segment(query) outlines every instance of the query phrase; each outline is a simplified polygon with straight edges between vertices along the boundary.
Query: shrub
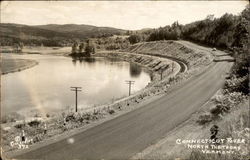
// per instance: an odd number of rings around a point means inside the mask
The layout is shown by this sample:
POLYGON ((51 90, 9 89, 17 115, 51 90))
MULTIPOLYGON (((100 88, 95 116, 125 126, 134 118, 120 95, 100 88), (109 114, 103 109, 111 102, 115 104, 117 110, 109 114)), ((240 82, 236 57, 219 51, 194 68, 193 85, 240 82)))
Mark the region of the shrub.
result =
POLYGON ((24 123, 18 123, 20 124, 16 124, 14 127, 18 129, 22 129, 27 125, 24 123))
POLYGON ((50 114, 47 113, 46 116, 48 119, 50 116, 50 114))
POLYGON ((73 121, 75 121, 75 117, 73 113, 68 113, 70 114, 66 115, 66 119, 65 117, 66 122, 73 121))
POLYGON ((42 122, 38 120, 35 120, 28 122, 28 125, 31 127, 38 127, 41 123, 42 122))
POLYGON ((111 109, 111 110, 108 111, 109 114, 114 114, 115 112, 115 111, 111 109))
POLYGON ((84 119, 88 121, 89 120, 91 120, 91 115, 89 113, 85 113, 83 116, 84 119))
POLYGON ((224 114, 222 113, 226 113, 231 109, 229 108, 231 107, 227 106, 221 104, 219 104, 214 107, 210 109, 210 113, 214 116, 218 116, 224 114))
POLYGON ((34 117, 40 117, 42 116, 38 113, 35 113, 34 117))
POLYGON ((205 114, 200 115, 197 121, 198 124, 203 125, 212 121, 212 117, 211 114, 207 113, 203 113, 205 114))

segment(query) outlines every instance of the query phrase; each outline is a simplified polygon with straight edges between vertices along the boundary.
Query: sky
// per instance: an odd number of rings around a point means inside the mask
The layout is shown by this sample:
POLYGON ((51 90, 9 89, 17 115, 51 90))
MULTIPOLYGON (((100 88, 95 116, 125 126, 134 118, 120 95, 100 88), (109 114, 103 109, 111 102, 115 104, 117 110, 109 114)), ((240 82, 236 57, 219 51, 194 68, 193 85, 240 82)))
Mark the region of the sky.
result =
POLYGON ((157 28, 172 24, 176 19, 181 24, 186 24, 198 20, 204 19, 207 15, 212 14, 216 17, 219 17, 226 13, 239 14, 245 7, 248 3, 248 1, 203 1, 159 1, 153 0, 155 1, 1 1, 1 23, 15 23, 31 25, 58 24, 85 24, 99 26, 113 27, 122 29, 135 30, 145 28, 157 28))

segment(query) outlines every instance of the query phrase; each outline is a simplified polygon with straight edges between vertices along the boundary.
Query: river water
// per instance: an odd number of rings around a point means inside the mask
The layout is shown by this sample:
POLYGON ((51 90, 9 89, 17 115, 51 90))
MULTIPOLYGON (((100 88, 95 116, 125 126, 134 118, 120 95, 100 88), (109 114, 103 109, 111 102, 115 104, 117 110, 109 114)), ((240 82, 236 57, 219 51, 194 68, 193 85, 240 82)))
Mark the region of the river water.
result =
MULTIPOLYGON (((37 66, 18 72, 2 75, 1 82, 1 99, 2 97, 1 106, 2 114, 7 114, 11 112, 17 112, 23 114, 27 114, 27 112, 36 111, 43 113, 47 113, 56 112, 70 108, 74 108, 75 104, 75 92, 71 91, 70 88, 75 86, 82 87, 82 92, 78 92, 78 108, 87 108, 108 103, 118 98, 124 97, 128 95, 128 85, 124 82, 127 80, 132 80, 136 82, 132 87, 132 93, 144 88, 150 81, 150 76, 144 69, 137 65, 119 60, 115 59, 99 58, 84 59, 81 61, 75 61, 68 57, 45 55, 12 55, 12 58, 33 59, 39 62, 37 66)), ((10 55, 4 54, 3 57, 10 57, 10 55)))

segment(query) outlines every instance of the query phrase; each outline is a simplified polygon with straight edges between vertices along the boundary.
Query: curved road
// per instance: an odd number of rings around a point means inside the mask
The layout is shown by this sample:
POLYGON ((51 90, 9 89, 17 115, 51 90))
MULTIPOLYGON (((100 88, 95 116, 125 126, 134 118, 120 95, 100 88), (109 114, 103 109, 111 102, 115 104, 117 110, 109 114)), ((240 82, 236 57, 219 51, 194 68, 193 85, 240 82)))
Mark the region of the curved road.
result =
POLYGON ((168 95, 162 97, 155 101, 133 111, 111 120, 85 131, 70 137, 74 139, 74 143, 68 143, 66 139, 29 152, 27 152, 21 155, 15 156, 16 159, 54 159, 62 160, 77 159, 127 159, 146 148, 151 144, 157 141, 169 131, 187 119, 213 95, 223 84, 225 75, 230 69, 233 63, 225 61, 215 63, 211 67, 201 74, 190 79, 184 83, 178 85, 173 88, 168 95))

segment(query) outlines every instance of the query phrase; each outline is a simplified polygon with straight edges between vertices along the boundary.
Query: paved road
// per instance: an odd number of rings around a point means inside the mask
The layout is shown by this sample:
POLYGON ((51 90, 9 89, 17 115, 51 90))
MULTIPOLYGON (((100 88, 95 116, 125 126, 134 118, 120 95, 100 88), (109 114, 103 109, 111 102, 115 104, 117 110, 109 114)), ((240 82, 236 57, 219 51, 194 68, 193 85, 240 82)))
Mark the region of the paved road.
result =
POLYGON ((20 155, 14 158, 21 159, 56 159, 60 160, 79 159, 126 159, 141 151, 147 147, 152 143, 156 142, 170 130, 190 117, 190 115, 196 111, 200 107, 223 85, 225 73, 229 70, 232 65, 232 62, 221 61, 223 62, 217 62, 205 72, 177 86, 167 95, 162 97, 156 101, 150 103, 145 106, 123 115, 112 120, 73 136, 74 142, 70 144, 65 140, 60 141, 30 152, 20 155))

